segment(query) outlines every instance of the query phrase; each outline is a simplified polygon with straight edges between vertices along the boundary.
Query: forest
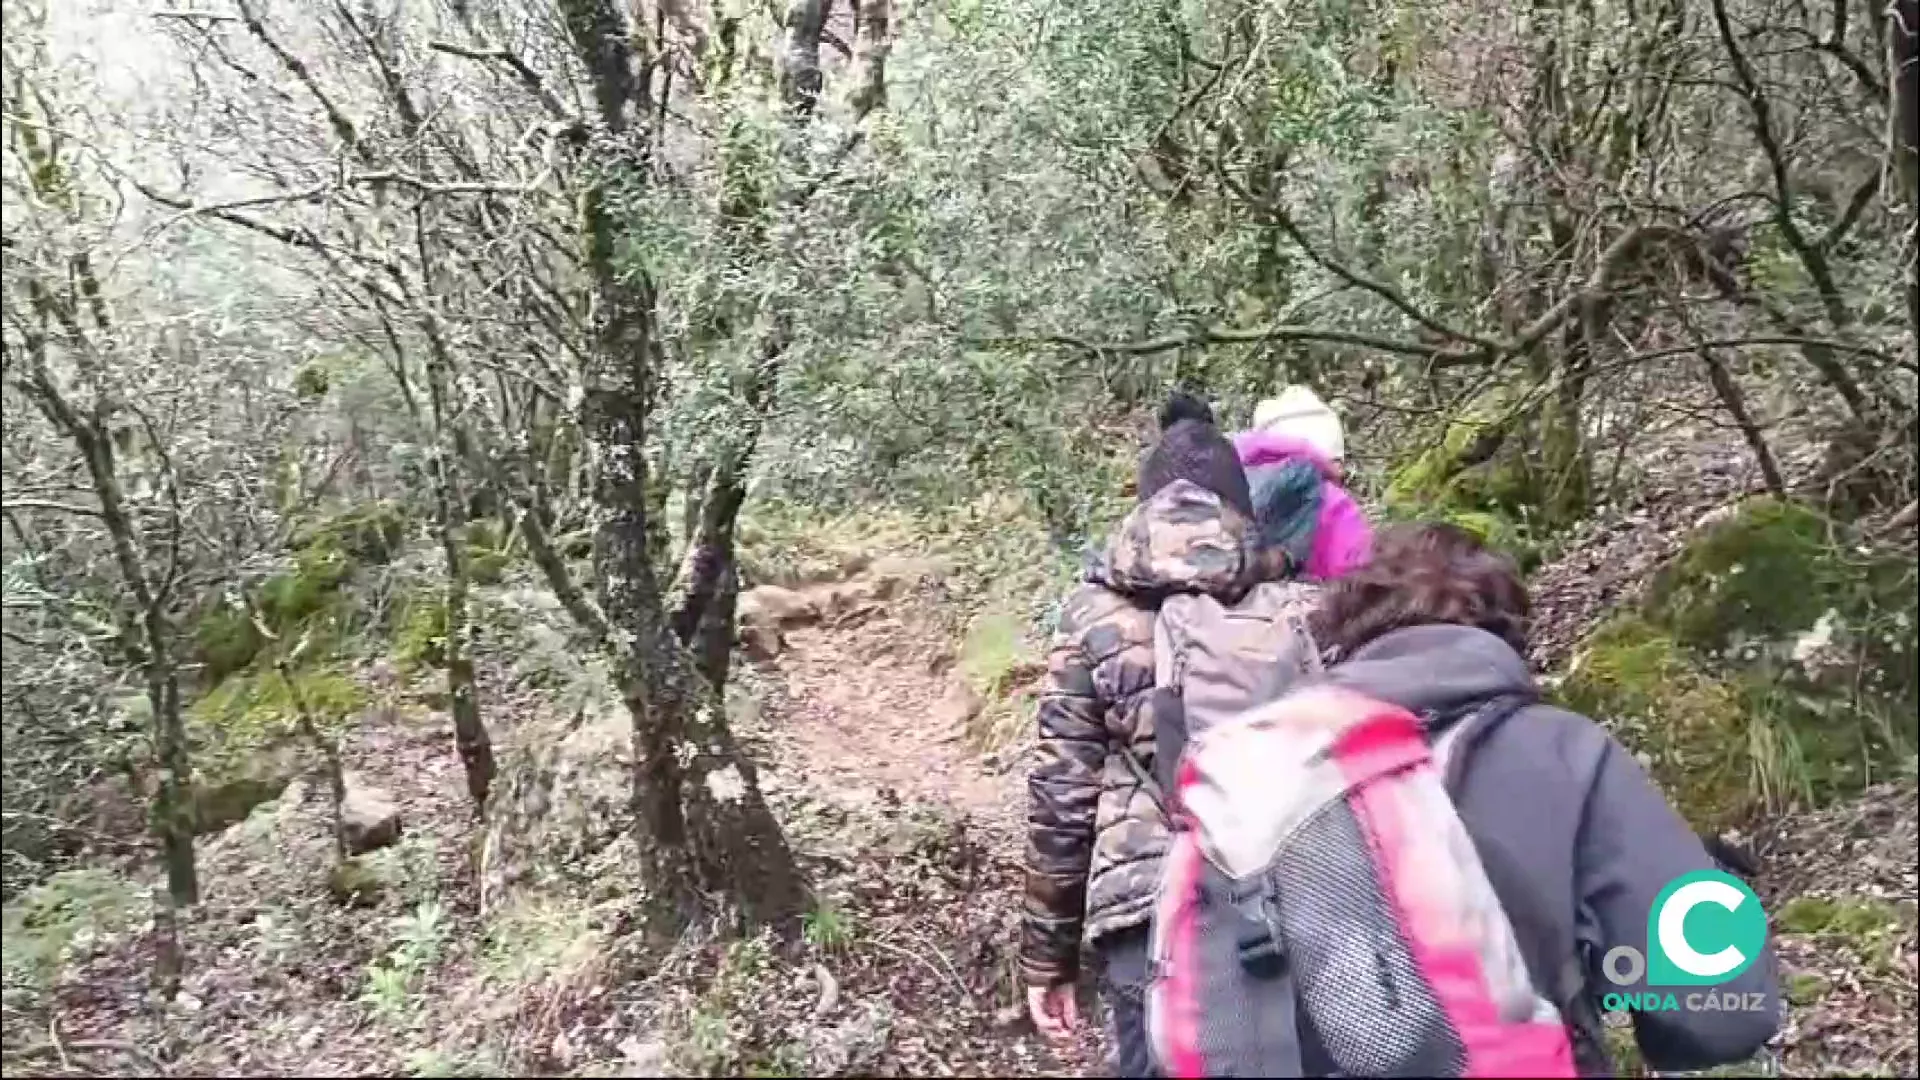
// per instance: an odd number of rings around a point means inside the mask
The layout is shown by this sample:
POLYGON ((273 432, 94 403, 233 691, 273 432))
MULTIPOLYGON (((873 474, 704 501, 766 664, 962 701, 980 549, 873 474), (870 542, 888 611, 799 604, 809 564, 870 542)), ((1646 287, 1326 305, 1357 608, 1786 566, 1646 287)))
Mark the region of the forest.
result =
POLYGON ((1345 418, 1348 483, 1374 521, 1452 521, 1517 559, 1533 589, 1532 659, 1555 699, 1611 726, 1696 827, 1752 856, 1792 1015, 1749 1075, 1911 1075, 1919 1065, 1920 363, 1920 0, 160 0, 12 0, 4 6, 0 737, 4 737, 4 1071, 16 1075, 1100 1075, 1098 1025, 1064 1047, 1033 1033, 1014 966, 1034 704, 1061 598, 1131 501, 1130 480, 1169 390, 1202 394, 1233 428, 1284 385, 1310 385, 1345 418))

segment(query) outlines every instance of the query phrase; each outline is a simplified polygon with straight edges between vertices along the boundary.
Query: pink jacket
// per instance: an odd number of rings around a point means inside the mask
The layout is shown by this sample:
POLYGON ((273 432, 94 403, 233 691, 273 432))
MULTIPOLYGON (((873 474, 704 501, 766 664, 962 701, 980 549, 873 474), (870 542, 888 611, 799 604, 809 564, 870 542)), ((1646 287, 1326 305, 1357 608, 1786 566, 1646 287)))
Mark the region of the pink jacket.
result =
POLYGON ((1292 437, 1259 430, 1237 433, 1233 438, 1241 465, 1247 468, 1279 464, 1291 458, 1304 458, 1313 464, 1322 476, 1321 503, 1311 556, 1305 569, 1307 576, 1326 581, 1345 575, 1370 560, 1373 529, 1351 494, 1333 480, 1332 464, 1308 443, 1292 437))

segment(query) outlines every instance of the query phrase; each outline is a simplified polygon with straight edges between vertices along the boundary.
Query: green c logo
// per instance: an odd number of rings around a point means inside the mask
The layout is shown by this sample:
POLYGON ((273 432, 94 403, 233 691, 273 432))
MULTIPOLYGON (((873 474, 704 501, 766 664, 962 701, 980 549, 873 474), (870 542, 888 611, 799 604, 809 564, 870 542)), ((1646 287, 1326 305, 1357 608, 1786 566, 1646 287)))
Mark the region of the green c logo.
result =
POLYGON ((1755 892, 1740 879, 1719 871, 1699 871, 1676 878, 1658 895, 1649 918, 1648 935, 1650 957, 1647 986, 1717 985, 1736 977, 1760 956, 1767 936, 1767 917, 1755 892))

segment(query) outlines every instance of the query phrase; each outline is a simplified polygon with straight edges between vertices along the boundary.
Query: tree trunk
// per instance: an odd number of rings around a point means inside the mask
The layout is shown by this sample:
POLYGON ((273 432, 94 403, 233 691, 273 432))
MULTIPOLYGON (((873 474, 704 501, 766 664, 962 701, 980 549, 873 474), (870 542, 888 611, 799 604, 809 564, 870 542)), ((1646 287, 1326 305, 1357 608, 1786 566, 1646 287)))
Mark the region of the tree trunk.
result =
POLYGON ((675 636, 692 650, 698 671, 722 694, 729 674, 739 587, 736 551, 736 527, 747 496, 746 479, 764 425, 774 402, 779 372, 791 342, 791 322, 784 314, 776 316, 759 349, 759 360, 742 389, 743 429, 722 451, 722 459, 712 468, 707 490, 701 502, 699 528, 685 554, 679 603, 671 620, 675 636))
POLYGON ((154 710, 156 752, 162 766, 159 791, 154 803, 155 829, 161 844, 170 900, 176 908, 191 906, 199 901, 194 837, 195 829, 191 761, 182 717, 177 676, 170 657, 158 663, 166 668, 156 681, 150 673, 148 695, 154 710))
MULTIPOLYGON (((103 402, 86 418, 65 398, 45 364, 45 339, 35 338, 25 344, 31 370, 26 385, 43 412, 73 443, 83 459, 120 576, 137 611, 137 620, 129 635, 144 681, 152 716, 154 754, 162 769, 158 789, 150 808, 150 822, 167 876, 169 901, 176 909, 194 905, 199 899, 194 839, 196 830, 191 758, 183 723, 174 648, 174 626, 162 607, 171 581, 151 581, 141 557, 136 526, 125 505, 111 439, 101 418, 112 414, 103 402)), ((176 535, 182 526, 176 514, 170 524, 176 535)), ((47 302, 45 291, 35 289, 36 302, 47 302)))
POLYGON ((1920 0, 1895 0, 1890 6, 1891 24, 1889 38, 1890 67, 1894 74, 1891 86, 1893 101, 1890 111, 1900 180, 1905 205, 1911 207, 1920 195, 1920 0))
POLYGON ((692 651, 697 670, 716 691, 723 692, 729 675, 739 588, 735 544, 735 527, 747 493, 740 474, 745 462, 731 461, 712 471, 709 488, 702 501, 698 529, 688 545, 679 604, 671 622, 675 636, 692 651))
POLYGON ((1718 397, 1753 452, 1768 492, 1783 499, 1786 495, 1786 486, 1776 460, 1762 430, 1747 406, 1743 393, 1716 352, 1702 348, 1699 353, 1706 366, 1709 380, 1718 397))
MULTIPOLYGON (((40 319, 42 327, 57 326, 95 396, 85 413, 69 401, 47 365, 47 333, 21 325, 27 372, 23 386, 47 418, 71 441, 82 458, 109 537, 114 559, 137 614, 136 627, 128 627, 151 709, 155 755, 161 766, 161 780, 151 809, 151 826, 160 846, 168 882, 169 903, 176 909, 198 903, 191 757, 182 721, 172 621, 163 608, 175 582, 163 572, 152 579, 142 557, 139 530, 125 504, 109 427, 117 403, 112 386, 90 369, 95 347, 82 323, 83 310, 102 339, 110 339, 115 329, 90 253, 82 248, 67 256, 69 283, 61 294, 33 271, 21 275, 29 307, 40 319)), ((68 221, 78 224, 78 204, 61 165, 30 124, 14 125, 23 156, 32 168, 28 186, 44 204, 64 208, 68 221)), ((171 469, 163 478, 173 496, 169 540, 177 546, 183 528, 171 469)))
MULTIPOLYGON (((1890 119, 1894 132, 1902 205, 1912 208, 1920 198, 1920 0, 1897 0, 1891 5, 1892 23, 1889 45, 1892 72, 1891 91, 1894 100, 1890 119)), ((1906 268, 1911 344, 1920 349, 1920 263, 1910 259, 1906 268)))
POLYGON ((467 608, 469 578, 465 528, 469 506, 448 456, 464 447, 465 437, 449 430, 446 401, 447 367, 438 335, 429 324, 426 376, 434 439, 428 463, 434 494, 440 543, 447 568, 444 589, 445 641, 443 662, 456 745, 476 816, 484 817, 496 767, 489 735, 481 715, 470 655, 470 623, 467 608))
MULTIPOLYGON (((785 923, 801 911, 804 891, 791 850, 760 793, 755 767, 735 745, 720 698, 667 623, 652 558, 651 528, 666 528, 665 520, 651 520, 645 439, 654 298, 650 284, 621 275, 613 257, 617 227, 603 185, 584 191, 580 203, 588 266, 594 282, 593 339, 583 405, 583 426, 600 467, 592 492, 600 517, 592 552, 601 610, 620 662, 618 676, 632 723, 635 764, 633 795, 649 889, 649 922, 670 933, 700 914, 702 894, 718 894, 735 904, 749 923, 785 923)), ((603 142, 600 167, 623 180, 636 183, 645 174, 635 149, 616 136, 603 142)))

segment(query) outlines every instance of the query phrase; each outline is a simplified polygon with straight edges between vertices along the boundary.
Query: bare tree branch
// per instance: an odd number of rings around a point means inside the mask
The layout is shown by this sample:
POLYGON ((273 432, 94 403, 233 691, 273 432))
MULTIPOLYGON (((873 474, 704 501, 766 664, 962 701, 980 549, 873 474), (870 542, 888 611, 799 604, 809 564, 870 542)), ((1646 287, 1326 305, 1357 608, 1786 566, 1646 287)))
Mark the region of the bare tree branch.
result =
POLYGON ((36 510, 85 516, 97 518, 103 516, 100 508, 36 498, 10 498, 0 502, 0 510, 12 511, 21 510, 36 510))
POLYGON ((1751 126, 1770 168, 1775 191, 1773 219, 1782 236, 1804 266, 1820 293, 1830 322, 1836 330, 1846 328, 1850 318, 1823 251, 1808 240, 1792 215, 1793 189, 1786 155, 1774 131, 1770 102, 1751 64, 1737 41, 1725 0, 1711 0, 1715 24, 1751 115, 1751 126))
POLYGON ((547 86, 546 82, 537 72, 515 53, 502 47, 487 45, 469 47, 442 40, 435 40, 428 43, 430 49, 449 55, 482 62, 496 62, 504 64, 514 72, 524 86, 538 99, 549 116, 570 128, 579 124, 580 118, 547 86))

